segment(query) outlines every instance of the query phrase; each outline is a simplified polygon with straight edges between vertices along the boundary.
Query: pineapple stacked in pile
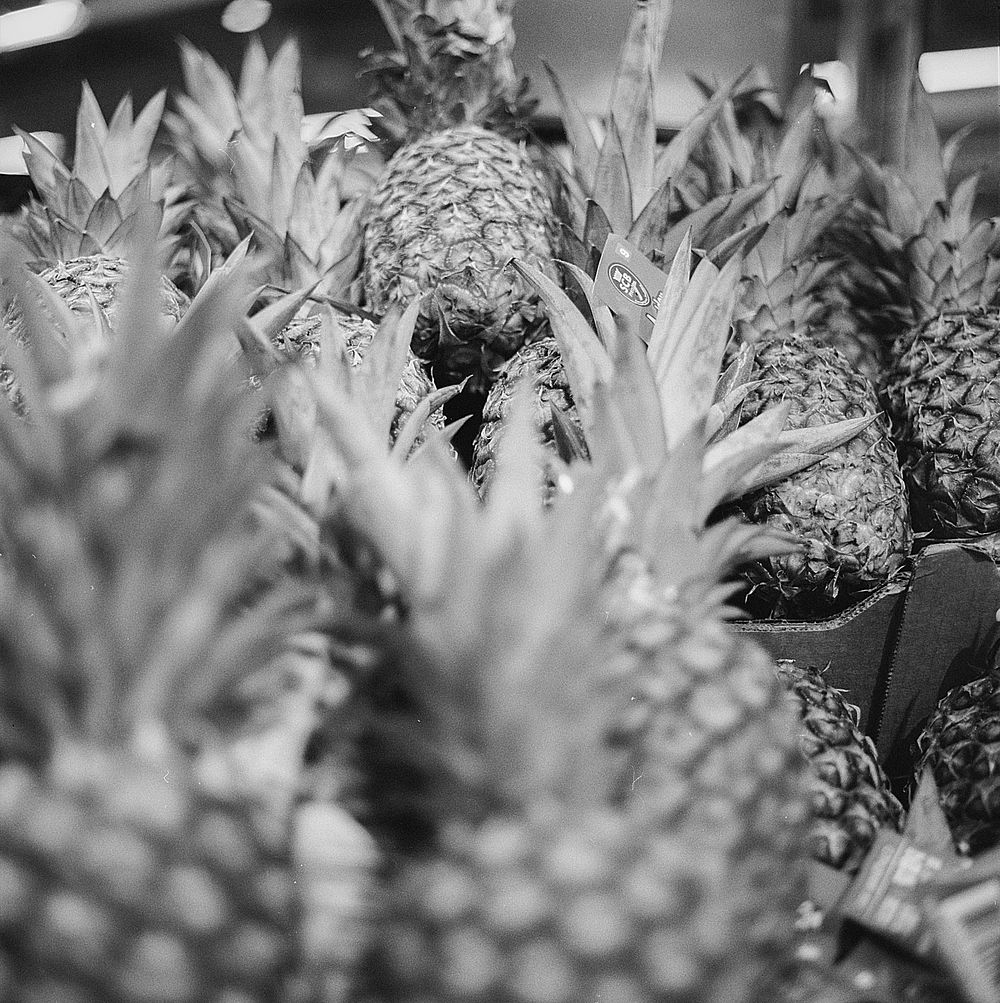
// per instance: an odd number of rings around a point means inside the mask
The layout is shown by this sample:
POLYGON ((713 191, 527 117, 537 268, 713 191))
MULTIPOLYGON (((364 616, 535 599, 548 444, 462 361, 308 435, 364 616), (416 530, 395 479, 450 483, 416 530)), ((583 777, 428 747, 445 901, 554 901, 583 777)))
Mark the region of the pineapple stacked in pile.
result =
MULTIPOLYGON (((989 544, 997 526, 997 225, 971 222, 972 182, 946 194, 945 157, 923 145, 896 171, 858 157, 854 211, 877 223, 851 244, 841 188, 815 157, 811 106, 755 149, 737 128, 733 88, 722 88, 668 147, 656 146, 653 85, 669 17, 666 3, 635 3, 601 144, 559 82, 573 162, 561 168, 525 142, 531 103, 513 65, 512 0, 380 0, 394 51, 368 57, 375 107, 330 118, 316 143, 303 141, 298 53, 289 42, 271 60, 252 42, 236 85, 208 55, 182 45, 186 91, 167 115, 160 95, 137 115, 124 100, 108 123, 85 88, 72 166, 26 137, 35 197, 2 250, 4 311, 0 579, 8 612, 0 624, 0 996, 14 1000, 563 1001, 761 1001, 781 998, 808 858, 854 873, 879 827, 903 819, 855 710, 812 666, 778 665, 730 626, 747 581, 768 615, 800 616, 842 608, 900 574, 912 543, 905 485, 920 529, 989 544), (896 337, 884 381, 904 462, 900 467, 875 387, 825 335, 825 319, 851 301, 850 270, 833 268, 842 247, 878 257, 889 295, 877 323, 896 337), (626 235, 669 275, 648 346, 592 295, 595 263, 610 232, 626 235), (285 780, 267 785, 230 752, 274 724, 288 737, 285 780), (441 412, 467 387, 483 418, 467 476, 441 412), (339 876, 333 901, 319 904, 303 861, 322 848, 339 876), (335 833, 296 856, 307 811, 326 807, 335 833), (342 703, 317 714, 318 678, 347 681, 342 703), (308 745, 327 781, 306 783, 301 761, 308 745), (162 124, 173 159, 152 162, 152 139, 162 124)), ((956 695, 921 745, 953 810, 976 818, 955 837, 976 849, 989 844, 994 742, 980 692, 956 695), (960 774, 979 740, 974 778, 960 774)), ((914 137, 933 138, 920 101, 913 104, 914 137)))

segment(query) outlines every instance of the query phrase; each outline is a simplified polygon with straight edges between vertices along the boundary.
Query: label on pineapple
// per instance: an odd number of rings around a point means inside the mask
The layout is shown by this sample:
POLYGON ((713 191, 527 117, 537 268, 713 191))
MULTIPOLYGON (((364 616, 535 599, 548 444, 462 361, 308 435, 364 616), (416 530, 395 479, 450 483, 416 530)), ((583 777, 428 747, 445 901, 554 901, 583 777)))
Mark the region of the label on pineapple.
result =
POLYGON ((971 1003, 1000 1003, 1000 880, 986 880, 948 895, 936 902, 928 903, 930 925, 936 937, 939 954, 971 1003))
POLYGON ((622 320, 627 329, 634 330, 647 344, 654 324, 667 275, 648 260, 636 246, 623 237, 612 233, 605 242, 595 278, 594 295, 603 302, 622 320))
POLYGON ((918 956, 929 956, 933 950, 934 940, 923 905, 928 883, 939 874, 944 864, 941 858, 916 847, 905 837, 884 829, 877 836, 858 874, 838 906, 843 916, 899 944, 918 956))

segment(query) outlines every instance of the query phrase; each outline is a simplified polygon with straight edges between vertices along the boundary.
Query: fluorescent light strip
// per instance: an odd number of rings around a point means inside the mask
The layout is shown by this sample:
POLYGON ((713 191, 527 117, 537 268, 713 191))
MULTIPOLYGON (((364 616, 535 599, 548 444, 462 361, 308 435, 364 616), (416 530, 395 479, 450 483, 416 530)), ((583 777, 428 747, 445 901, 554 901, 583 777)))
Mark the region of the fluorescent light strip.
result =
POLYGON ((995 87, 1000 87, 1000 46, 969 49, 928 52, 923 53, 919 58, 918 71, 923 87, 930 93, 948 92, 995 87))
POLYGON ((247 33, 255 31, 262 27, 270 18, 272 11, 271 3, 261 0, 232 0, 224 9, 221 16, 221 24, 226 30, 236 33, 247 33))
POLYGON ((10 52, 71 37, 81 31, 87 23, 88 15, 81 0, 48 0, 37 5, 0 14, 0 52, 10 52))

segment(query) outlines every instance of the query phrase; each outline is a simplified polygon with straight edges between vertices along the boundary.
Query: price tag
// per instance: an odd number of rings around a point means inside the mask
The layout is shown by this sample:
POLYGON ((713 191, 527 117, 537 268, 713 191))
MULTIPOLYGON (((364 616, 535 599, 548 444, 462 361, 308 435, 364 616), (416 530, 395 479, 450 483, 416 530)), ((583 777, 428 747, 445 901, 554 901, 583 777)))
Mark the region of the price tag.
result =
POLYGON ((595 282, 595 296, 603 302, 617 315, 624 318, 627 328, 636 332, 647 345, 655 321, 667 275, 649 261, 635 245, 622 237, 612 234, 607 238, 598 266, 595 282))

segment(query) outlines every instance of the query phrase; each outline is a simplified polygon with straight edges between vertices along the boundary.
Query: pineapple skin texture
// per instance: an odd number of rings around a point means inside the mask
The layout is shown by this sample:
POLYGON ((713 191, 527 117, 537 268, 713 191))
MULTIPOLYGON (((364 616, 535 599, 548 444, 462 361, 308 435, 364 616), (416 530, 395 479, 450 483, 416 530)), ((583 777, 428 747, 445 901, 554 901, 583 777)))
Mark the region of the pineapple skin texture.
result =
POLYGON ((933 317, 905 333, 897 344, 893 378, 887 391, 898 426, 897 433, 906 481, 911 493, 916 529, 930 531, 938 538, 970 537, 1000 532, 1000 308, 992 307, 933 317))
POLYGON ((490 382, 494 369, 522 344, 541 315, 537 300, 523 279, 504 265, 515 256, 555 279, 553 256, 555 218, 550 198, 523 146, 478 126, 466 125, 430 134, 401 148, 391 159, 371 195, 365 230, 363 283, 368 308, 381 315, 392 301, 408 302, 431 291, 435 294, 422 310, 414 336, 414 350, 423 359, 440 362, 444 372, 456 380, 470 374, 481 384, 490 382), (448 328, 442 336, 442 317, 448 328))
POLYGON ((530 379, 536 391, 536 417, 538 434, 546 450, 553 453, 557 451, 555 434, 550 408, 557 408, 568 421, 583 431, 573 402, 563 364, 555 339, 549 335, 522 346, 500 369, 485 401, 480 429, 474 444, 471 478, 480 494, 484 496, 496 468, 497 451, 506 423, 515 386, 523 379, 530 379))
POLYGON ((0 771, 0 997, 11 1000, 62 999, 108 1003, 154 999, 163 1003, 193 1003, 230 998, 264 1003, 279 998, 293 958, 295 907, 291 853, 291 818, 232 794, 216 794, 196 785, 178 763, 159 765, 121 752, 82 746, 41 776, 10 763, 0 771))
MULTIPOLYGON (((411 351, 398 388, 390 433, 393 441, 422 400, 436 389, 434 382, 423 363, 411 351)), ((294 320, 281 333, 278 347, 287 353, 308 360, 314 360, 320 348, 316 339, 320 325, 315 321, 305 317, 301 320, 294 320)), ((337 320, 345 335, 346 346, 352 365, 360 365, 366 350, 377 332, 377 325, 369 319, 355 315, 339 315, 337 320)), ((438 409, 427 419, 430 428, 443 428, 445 415, 438 409)), ((425 441, 426 432, 422 431, 414 445, 425 441)))
POLYGON ((706 1003, 722 1000, 775 1000, 782 962, 792 948, 794 912, 806 896, 804 870, 808 808, 805 764, 798 750, 796 711, 776 676, 773 662, 762 648, 731 630, 718 607, 656 592, 641 561, 632 557, 616 564, 616 599, 609 608, 610 622, 622 633, 635 665, 635 695, 609 737, 628 754, 621 785, 621 799, 646 840, 633 865, 648 872, 648 878, 619 881, 624 890, 654 889, 646 907, 663 906, 652 922, 643 913, 642 897, 630 904, 635 922, 646 934, 647 953, 641 961, 643 1000, 706 1003))
POLYGON ((903 818, 902 806, 891 792, 872 739, 860 730, 860 710, 845 700, 842 692, 830 686, 817 668, 780 660, 777 673, 798 704, 802 724, 799 737, 801 751, 808 763, 812 814, 809 836, 810 855, 819 862, 850 874, 857 872, 879 829, 885 825, 899 832, 903 818))
MULTIPOLYGON (((791 893, 787 870, 779 875, 769 865, 774 845, 760 846, 746 838, 735 854, 716 827, 718 804, 688 805, 688 823, 669 828, 638 799, 632 808, 575 813, 541 807, 532 817, 496 816, 475 827, 463 823, 444 827, 436 854, 399 864, 391 882, 373 968, 372 999, 391 1001, 430 999, 451 1003, 517 1003, 552 1000, 567 1003, 589 998, 663 1003, 773 1000, 774 982, 782 953, 791 940, 793 909, 802 896, 791 893)), ((780 826, 782 820, 774 816, 768 827, 780 826)), ((772 808, 764 803, 758 817, 772 808)))
MULTIPOLYGON (((118 308, 128 269, 128 263, 121 257, 103 254, 94 254, 47 266, 39 274, 66 302, 75 313, 84 318, 91 318, 91 296, 111 329, 116 327, 118 308)), ((179 320, 187 308, 190 299, 166 276, 161 276, 159 308, 161 316, 173 322, 179 320)), ((20 413, 24 410, 23 396, 14 374, 0 356, 0 385, 20 413)), ((25 339, 22 314, 16 302, 11 302, 4 311, 0 324, 10 332, 16 341, 23 344, 25 339)))
POLYGON ((845 444, 831 451, 814 465, 739 501, 739 507, 749 520, 796 534, 805 540, 804 553, 757 562, 747 573, 752 586, 747 602, 755 615, 804 617, 833 612, 880 588, 905 565, 912 543, 907 498, 895 448, 872 385, 835 349, 794 335, 758 343, 755 379, 763 383, 747 400, 743 411, 746 420, 784 399, 793 403, 788 428, 822 425, 833 420, 879 415, 874 422, 845 444))
POLYGON ((949 822, 955 844, 962 852, 976 854, 1000 844, 1000 673, 995 669, 988 675, 953 690, 942 699, 917 742, 919 757, 915 772, 917 778, 927 766, 932 768, 942 808, 949 822))

